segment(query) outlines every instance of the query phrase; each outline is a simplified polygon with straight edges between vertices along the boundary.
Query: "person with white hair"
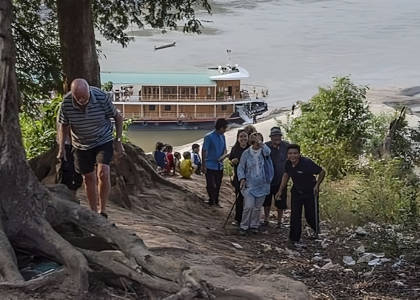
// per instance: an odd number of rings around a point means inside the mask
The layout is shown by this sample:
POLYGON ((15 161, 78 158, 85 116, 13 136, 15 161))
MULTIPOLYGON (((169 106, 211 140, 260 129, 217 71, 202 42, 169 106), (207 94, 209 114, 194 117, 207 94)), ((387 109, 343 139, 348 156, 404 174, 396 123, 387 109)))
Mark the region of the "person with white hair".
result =
POLYGON ((81 78, 76 78, 71 84, 71 91, 64 96, 59 113, 58 121, 61 125, 58 134, 59 151, 57 158, 66 160, 66 154, 65 141, 71 135, 71 143, 74 149, 74 162, 75 168, 78 173, 82 174, 88 201, 90 208, 107 218, 106 209, 106 205, 110 192, 111 187, 110 178, 110 169, 109 165, 113 156, 114 145, 117 154, 122 154, 124 150, 121 139, 122 135, 123 117, 113 104, 111 95, 103 91, 96 87, 90 86, 86 80, 81 78), (113 126, 110 118, 115 119, 116 134, 116 138, 113 137, 113 126))

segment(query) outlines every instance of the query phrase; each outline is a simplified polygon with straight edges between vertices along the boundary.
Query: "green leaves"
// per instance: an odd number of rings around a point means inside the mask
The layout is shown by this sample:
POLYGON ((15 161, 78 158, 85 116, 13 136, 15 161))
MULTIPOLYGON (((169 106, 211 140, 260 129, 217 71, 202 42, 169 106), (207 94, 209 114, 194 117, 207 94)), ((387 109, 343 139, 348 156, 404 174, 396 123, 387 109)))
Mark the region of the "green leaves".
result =
POLYGON ((312 157, 326 168, 329 175, 336 178, 345 175, 347 171, 353 167, 354 163, 351 161, 355 159, 363 152, 363 146, 366 141, 366 133, 368 129, 372 115, 369 110, 366 100, 367 87, 363 86, 356 86, 351 82, 349 77, 344 77, 340 78, 334 78, 334 86, 327 88, 319 88, 319 92, 307 103, 302 105, 302 113, 301 117, 294 119, 287 131, 288 136, 292 141, 301 145, 302 151, 305 155, 312 157))
MULTIPOLYGON (((56 0, 13 0, 13 17, 12 31, 17 50, 16 70, 19 88, 23 101, 23 110, 33 115, 37 114, 35 100, 48 99, 50 90, 62 93, 63 87, 62 64, 60 53, 60 45, 58 31, 56 0)), ((92 0, 92 12, 94 20, 94 26, 107 40, 120 43, 124 48, 132 39, 127 34, 127 30, 132 26, 142 28, 147 25, 153 28, 172 29, 182 27, 184 32, 200 32, 201 24, 195 15, 197 10, 203 10, 210 13, 210 6, 207 0, 146 0, 142 1, 134 0, 121 1, 117 0, 92 0)))
POLYGON ((62 83, 60 49, 58 38, 57 18, 55 14, 54 5, 54 1, 33 0, 35 1, 13 0, 13 13, 12 32, 16 46, 16 74, 25 112, 34 114, 38 113, 36 107, 35 100, 45 99, 49 97, 49 92, 52 90, 62 92, 62 83))
POLYGON ((56 138, 56 119, 59 108, 63 98, 58 97, 50 101, 40 104, 38 108, 40 112, 36 117, 24 112, 20 113, 20 122, 24 146, 28 160, 47 151, 54 146, 56 138))

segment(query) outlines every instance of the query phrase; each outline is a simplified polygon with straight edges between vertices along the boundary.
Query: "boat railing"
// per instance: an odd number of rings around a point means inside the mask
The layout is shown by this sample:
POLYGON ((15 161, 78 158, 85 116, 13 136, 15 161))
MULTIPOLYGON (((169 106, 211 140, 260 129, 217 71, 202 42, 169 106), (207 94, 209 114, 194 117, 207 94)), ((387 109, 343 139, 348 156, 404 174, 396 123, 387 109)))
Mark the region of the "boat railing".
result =
MULTIPOLYGON (((215 117, 214 113, 183 113, 179 114, 170 112, 171 113, 165 112, 161 112, 160 114, 157 112, 152 112, 154 113, 149 112, 145 115, 142 116, 140 112, 127 112, 123 114, 125 119, 131 119, 135 121, 144 121, 159 120, 180 121, 203 120, 214 119, 215 117)), ((233 113, 223 113, 217 112, 217 118, 229 118, 233 113)))
POLYGON ((157 96, 131 96, 117 97, 116 98, 114 94, 113 102, 129 102, 127 103, 156 102, 206 102, 227 101, 225 102, 240 101, 258 99, 258 93, 254 94, 252 93, 250 94, 246 91, 242 92, 240 97, 230 96, 227 95, 225 96, 210 97, 204 96, 184 96, 180 97, 162 96, 161 97, 157 96))

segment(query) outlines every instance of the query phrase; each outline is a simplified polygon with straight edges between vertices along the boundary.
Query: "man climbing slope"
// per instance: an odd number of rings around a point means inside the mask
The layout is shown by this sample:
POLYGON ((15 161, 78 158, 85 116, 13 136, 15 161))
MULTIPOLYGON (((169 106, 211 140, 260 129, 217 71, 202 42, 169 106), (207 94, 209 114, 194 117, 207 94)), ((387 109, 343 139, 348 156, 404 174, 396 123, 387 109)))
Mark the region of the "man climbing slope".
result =
POLYGON ((123 118, 113 104, 110 95, 98 88, 89 86, 86 80, 79 78, 71 82, 71 91, 64 96, 59 113, 59 122, 61 125, 61 131, 58 136, 59 140, 59 149, 58 158, 66 158, 65 140, 71 134, 72 145, 74 148, 74 161, 76 170, 83 176, 88 201, 91 209, 106 217, 106 205, 110 192, 110 169, 109 165, 113 156, 113 145, 118 155, 124 152, 121 139, 122 133, 123 118), (114 118, 116 129, 116 139, 113 138, 113 127, 110 118, 114 118))

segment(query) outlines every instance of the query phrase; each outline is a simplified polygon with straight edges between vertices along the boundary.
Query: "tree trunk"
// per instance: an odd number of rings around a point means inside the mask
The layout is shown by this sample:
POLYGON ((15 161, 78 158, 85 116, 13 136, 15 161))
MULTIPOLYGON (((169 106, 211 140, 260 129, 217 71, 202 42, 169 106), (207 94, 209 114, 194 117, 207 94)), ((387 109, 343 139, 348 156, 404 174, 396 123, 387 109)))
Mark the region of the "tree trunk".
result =
POLYGON ((64 80, 64 91, 68 92, 70 83, 76 78, 83 78, 87 80, 90 85, 100 87, 100 69, 96 49, 93 20, 92 15, 92 0, 57 0, 57 9, 59 33, 61 48, 61 56, 63 64, 64 80))
MULTIPOLYGON (((116 278, 125 278, 140 285, 150 292, 150 295, 170 296, 186 289, 192 296, 204 293, 198 286, 190 284, 188 280, 183 280, 186 269, 179 264, 153 255, 140 238, 124 230, 118 228, 96 213, 82 207, 66 198, 61 198, 66 192, 57 193, 49 192, 37 179, 26 161, 18 119, 18 111, 20 103, 17 88, 15 69, 15 57, 16 53, 11 33, 12 4, 10 0, 0 0, 0 7, 0 299, 9 299, 28 298, 23 295, 28 289, 30 293, 41 286, 56 289, 58 284, 66 295, 74 295, 76 299, 83 299, 89 291, 88 273, 92 272, 87 259, 97 267, 111 271, 116 278), (88 232, 84 237, 89 238, 93 235, 117 246, 119 257, 125 257, 129 265, 109 261, 104 253, 87 249, 78 250, 53 229, 52 225, 59 226, 64 223, 70 224, 88 232), (58 271, 54 274, 25 282, 18 268, 14 247, 25 249, 31 253, 42 255, 63 265, 66 276, 63 280, 63 272, 58 271)), ((71 1, 60 1, 67 4, 71 1)), ((84 76, 84 72, 77 76, 84 76)), ((80 51, 85 51, 82 46, 80 51)), ((61 5, 61 9, 67 8, 61 5)))
POLYGON ((18 112, 20 103, 19 94, 17 88, 15 70, 15 50, 11 35, 10 27, 11 15, 11 5, 10 1, 0 1, 0 15, 0 106, 0 214, 4 227, 4 231, 10 235, 17 234, 21 229, 24 223, 35 214, 40 213, 45 206, 44 196, 45 192, 32 172, 26 161, 22 141, 18 118, 18 112))

